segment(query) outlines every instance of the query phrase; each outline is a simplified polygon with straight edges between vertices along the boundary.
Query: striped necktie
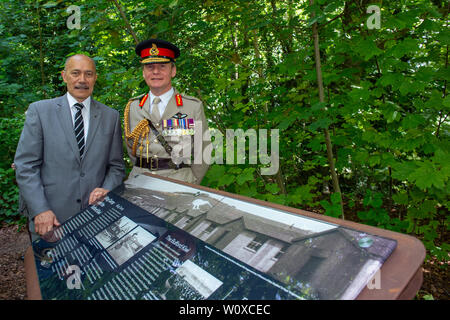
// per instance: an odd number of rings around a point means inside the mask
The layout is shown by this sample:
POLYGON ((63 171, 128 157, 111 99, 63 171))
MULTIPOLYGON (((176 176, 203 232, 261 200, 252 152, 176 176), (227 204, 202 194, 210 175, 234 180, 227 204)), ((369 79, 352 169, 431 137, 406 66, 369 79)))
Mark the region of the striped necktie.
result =
POLYGON ((74 105, 77 110, 76 114, 75 115, 75 122, 74 126, 75 130, 75 135, 76 139, 80 152, 80 157, 82 160, 84 153, 85 146, 84 129, 84 125, 83 121, 82 112, 81 111, 84 106, 83 104, 77 103, 74 105))

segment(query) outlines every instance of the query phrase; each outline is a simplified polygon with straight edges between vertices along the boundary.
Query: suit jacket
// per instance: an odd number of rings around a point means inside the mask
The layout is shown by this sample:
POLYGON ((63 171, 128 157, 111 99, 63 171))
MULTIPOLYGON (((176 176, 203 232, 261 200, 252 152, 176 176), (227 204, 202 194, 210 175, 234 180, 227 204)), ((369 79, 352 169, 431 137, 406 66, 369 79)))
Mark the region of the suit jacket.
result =
MULTIPOLYGON (((125 175, 123 157, 123 144, 119 112, 91 99, 89 130, 83 159, 81 161, 75 137, 71 113, 66 95, 57 98, 40 101, 30 104, 26 115, 26 119, 16 152, 14 162, 16 166, 16 179, 27 210, 30 221, 38 214, 51 209, 61 223, 88 206, 89 196, 93 189, 100 187, 111 190, 120 185, 125 175)), ((34 232, 34 223, 30 223, 30 231, 34 232)))
MULTIPOLYGON (((203 152, 209 145, 211 141, 202 141, 198 148, 194 148, 194 142, 191 136, 165 136, 164 138, 173 149, 181 151, 178 154, 183 155, 182 148, 191 149, 192 154, 195 158, 203 160, 197 164, 189 157, 188 161, 191 161, 191 167, 177 170, 172 169, 155 171, 156 174, 192 183, 200 184, 209 167, 203 156, 203 152)), ((202 102, 197 98, 181 94, 182 101, 182 105, 178 106, 175 99, 176 95, 180 93, 174 88, 174 93, 168 103, 161 119, 171 119, 178 113, 185 115, 185 119, 194 119, 196 130, 200 128, 199 124, 202 124, 197 137, 201 141, 204 133, 209 131, 207 121, 205 116, 202 102)), ((145 95, 141 95, 130 100, 127 106, 128 112, 125 112, 124 125, 129 127, 131 133, 141 120, 146 119, 150 119, 160 133, 162 131, 161 123, 156 120, 150 112, 150 98, 148 97, 142 107, 139 105, 145 95)), ((149 137, 150 144, 148 152, 149 158, 155 156, 162 158, 171 158, 172 155, 169 155, 150 130, 149 137)), ((133 165, 140 156, 139 146, 142 144, 140 139, 136 151, 136 157, 132 155, 132 151, 133 139, 126 139, 128 153, 133 165)), ((145 143, 143 146, 143 158, 148 157, 145 143)), ((139 171, 149 171, 148 169, 138 170, 139 171)))

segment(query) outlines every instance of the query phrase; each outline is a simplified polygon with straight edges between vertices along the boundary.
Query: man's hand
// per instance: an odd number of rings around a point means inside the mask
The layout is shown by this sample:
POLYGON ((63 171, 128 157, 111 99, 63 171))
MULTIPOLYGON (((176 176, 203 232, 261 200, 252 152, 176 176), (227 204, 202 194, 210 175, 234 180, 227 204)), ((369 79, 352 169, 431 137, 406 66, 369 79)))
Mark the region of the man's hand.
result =
POLYGON ((91 193, 89 199, 89 205, 91 205, 101 201, 103 201, 103 200, 109 191, 109 190, 102 188, 95 188, 91 193))
POLYGON ((53 229, 54 226, 59 226, 60 224, 53 212, 53 211, 49 210, 41 213, 36 216, 35 216, 34 220, 35 226, 35 232, 41 236, 53 229))

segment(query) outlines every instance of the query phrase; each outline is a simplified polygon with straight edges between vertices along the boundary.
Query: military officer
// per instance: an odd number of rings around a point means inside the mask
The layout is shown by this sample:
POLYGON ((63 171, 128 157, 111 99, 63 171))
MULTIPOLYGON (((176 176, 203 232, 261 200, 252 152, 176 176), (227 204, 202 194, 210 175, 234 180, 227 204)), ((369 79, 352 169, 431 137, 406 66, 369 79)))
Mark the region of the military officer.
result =
POLYGON ((208 134, 208 127, 203 108, 202 102, 196 98, 182 94, 172 87, 172 79, 176 74, 175 60, 180 56, 180 49, 170 42, 159 39, 149 39, 138 44, 135 49, 136 53, 141 59, 143 70, 143 76, 149 88, 149 92, 130 99, 125 109, 124 116, 124 130, 128 153, 133 164, 133 168, 129 177, 145 172, 150 172, 159 175, 199 185, 209 167, 202 153, 210 142, 203 141, 203 136, 208 134))

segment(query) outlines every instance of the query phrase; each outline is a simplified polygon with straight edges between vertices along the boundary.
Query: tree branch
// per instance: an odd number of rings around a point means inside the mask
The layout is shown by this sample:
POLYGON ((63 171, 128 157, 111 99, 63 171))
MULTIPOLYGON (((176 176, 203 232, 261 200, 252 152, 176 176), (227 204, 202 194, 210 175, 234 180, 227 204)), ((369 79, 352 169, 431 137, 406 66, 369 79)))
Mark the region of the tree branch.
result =
POLYGON ((116 6, 120 13, 123 19, 128 30, 133 37, 135 41, 136 45, 137 44, 139 43, 138 39, 131 26, 125 14, 117 0, 112 0, 112 1, 116 6))

